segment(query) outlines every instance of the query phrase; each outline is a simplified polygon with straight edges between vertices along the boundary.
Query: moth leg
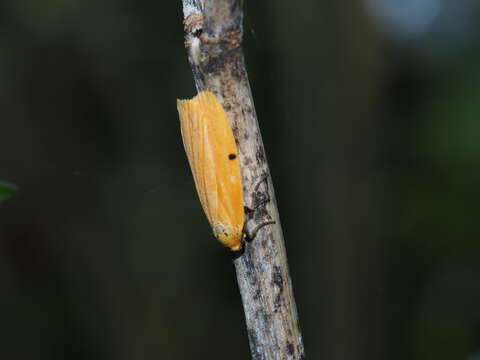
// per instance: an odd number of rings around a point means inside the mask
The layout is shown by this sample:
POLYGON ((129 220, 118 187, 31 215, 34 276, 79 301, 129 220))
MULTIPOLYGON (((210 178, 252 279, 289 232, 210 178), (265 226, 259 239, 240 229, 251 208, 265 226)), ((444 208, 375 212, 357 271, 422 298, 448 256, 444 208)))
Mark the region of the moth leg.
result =
POLYGON ((271 199, 269 193, 268 178, 268 174, 263 174, 254 186, 251 192, 251 206, 244 206, 246 216, 247 220, 245 222, 243 231, 246 237, 246 241, 250 241, 254 239, 259 230, 264 226, 277 223, 267 214, 266 217, 270 219, 264 221, 256 226, 252 229, 250 229, 249 223, 251 223, 254 218, 255 211, 261 207, 266 205, 271 199), (259 187, 264 181, 266 190, 266 191, 259 196, 258 191, 259 187))
POLYGON ((271 200, 269 195, 268 178, 268 174, 263 174, 253 187, 254 188, 250 191, 251 199, 251 204, 246 206, 244 206, 245 212, 250 219, 253 215, 254 211, 259 207, 267 203, 271 200), (262 198, 259 203, 256 203, 257 197, 257 192, 260 186, 263 182, 265 182, 266 190, 265 195, 266 193, 266 196, 263 200, 262 198))
POLYGON ((275 224, 277 222, 273 220, 266 220, 255 227, 251 230, 249 230, 247 223, 245 223, 244 230, 245 235, 246 237, 246 241, 250 241, 254 239, 261 228, 267 225, 275 224))

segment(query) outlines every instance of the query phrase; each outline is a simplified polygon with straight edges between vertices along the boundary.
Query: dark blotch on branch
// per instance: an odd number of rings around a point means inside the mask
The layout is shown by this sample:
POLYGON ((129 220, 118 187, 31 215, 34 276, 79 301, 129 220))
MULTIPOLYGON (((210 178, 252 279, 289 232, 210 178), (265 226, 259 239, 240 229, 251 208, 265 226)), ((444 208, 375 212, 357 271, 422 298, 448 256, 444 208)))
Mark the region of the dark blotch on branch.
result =
POLYGON ((283 292, 283 277, 279 266, 278 265, 274 265, 272 279, 273 284, 277 286, 279 289, 280 293, 283 292))
POLYGON ((219 72, 219 70, 223 68, 224 64, 223 56, 218 56, 214 57, 211 57, 208 61, 203 67, 203 71, 210 74, 213 73, 219 72))
POLYGON ((225 103, 223 106, 226 112, 229 112, 232 108, 231 104, 229 103, 225 103))
POLYGON ((293 356, 294 354, 295 349, 293 344, 289 342, 287 345, 287 351, 288 355, 289 355, 293 356))
POLYGON ((274 300, 273 309, 273 310, 275 313, 278 312, 281 306, 282 299, 279 293, 278 296, 277 294, 274 300))
POLYGON ((256 154, 256 158, 257 160, 260 164, 265 163, 265 155, 263 151, 259 148, 258 147, 256 154))

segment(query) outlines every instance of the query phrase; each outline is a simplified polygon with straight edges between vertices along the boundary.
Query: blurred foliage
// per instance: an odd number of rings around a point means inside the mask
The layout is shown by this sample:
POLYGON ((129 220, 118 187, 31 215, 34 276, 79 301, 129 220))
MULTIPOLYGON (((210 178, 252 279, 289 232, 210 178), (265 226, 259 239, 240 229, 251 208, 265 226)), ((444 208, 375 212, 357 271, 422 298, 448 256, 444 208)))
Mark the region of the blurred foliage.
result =
POLYGON ((2 201, 6 199, 12 195, 17 189, 15 185, 0 181, 0 201, 2 201))
MULTIPOLYGON (((476 359, 480 350, 479 232, 477 222, 480 177, 479 102, 480 85, 479 8, 478 2, 431 0, 345 2, 329 0, 294 3, 285 0, 272 2, 245 1, 245 51, 251 84, 277 196, 308 359, 476 359)), ((58 0, 48 2, 7 0, 0 3, 0 104, 3 110, 0 137, 0 173, 22 189, 7 206, 0 206, 0 359, 246 359, 249 355, 241 303, 228 253, 214 240, 196 196, 179 135, 175 98, 188 98, 196 94, 183 43, 181 1, 121 0, 110 2, 58 0)))

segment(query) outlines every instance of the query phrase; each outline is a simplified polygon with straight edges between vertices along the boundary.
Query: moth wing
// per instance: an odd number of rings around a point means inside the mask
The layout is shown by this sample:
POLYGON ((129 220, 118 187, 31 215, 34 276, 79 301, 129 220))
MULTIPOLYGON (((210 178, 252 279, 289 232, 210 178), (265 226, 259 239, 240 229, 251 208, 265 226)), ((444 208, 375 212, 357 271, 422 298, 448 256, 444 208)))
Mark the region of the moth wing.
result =
POLYGON ((226 114, 221 105, 212 93, 207 93, 206 96, 214 98, 209 101, 212 115, 214 115, 215 121, 210 122, 209 135, 211 139, 209 142, 213 148, 212 153, 215 169, 218 198, 218 207, 219 213, 217 217, 219 222, 243 228, 244 217, 243 198, 243 192, 238 154, 238 152, 232 129, 226 114))
POLYGON ((186 153, 194 179, 195 184, 200 201, 210 223, 215 215, 217 211, 218 198, 216 190, 216 178, 214 169, 212 169, 213 161, 211 152, 211 148, 208 144, 209 139, 208 134, 208 124, 205 111, 195 98, 191 100, 178 100, 177 103, 180 119, 182 137, 186 153))
POLYGON ((237 147, 231 126, 224 110, 213 93, 205 91, 190 100, 178 100, 177 105, 180 117, 182 136, 185 148, 201 203, 217 238, 226 245, 232 248, 238 248, 241 239, 244 220, 243 199, 243 193, 237 147))

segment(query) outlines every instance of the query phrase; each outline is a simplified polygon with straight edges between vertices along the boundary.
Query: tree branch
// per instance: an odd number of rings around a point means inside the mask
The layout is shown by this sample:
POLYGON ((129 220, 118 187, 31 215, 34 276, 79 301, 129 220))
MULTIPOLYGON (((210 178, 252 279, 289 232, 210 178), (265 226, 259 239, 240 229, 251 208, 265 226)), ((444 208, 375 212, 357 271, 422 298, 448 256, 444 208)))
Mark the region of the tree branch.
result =
POLYGON ((260 228, 254 239, 246 244, 244 253, 234 259, 238 283, 242 298, 252 359, 287 359, 291 360, 304 359, 304 350, 292 288, 281 226, 274 193, 246 70, 241 46, 242 34, 243 0, 183 0, 184 21, 186 34, 185 41, 196 85, 198 91, 208 90, 215 93, 228 115, 237 142, 246 204, 254 204, 255 208, 249 226, 255 228, 263 222, 274 219, 275 223, 260 228), (262 179, 267 179, 264 183, 257 186, 262 179))

